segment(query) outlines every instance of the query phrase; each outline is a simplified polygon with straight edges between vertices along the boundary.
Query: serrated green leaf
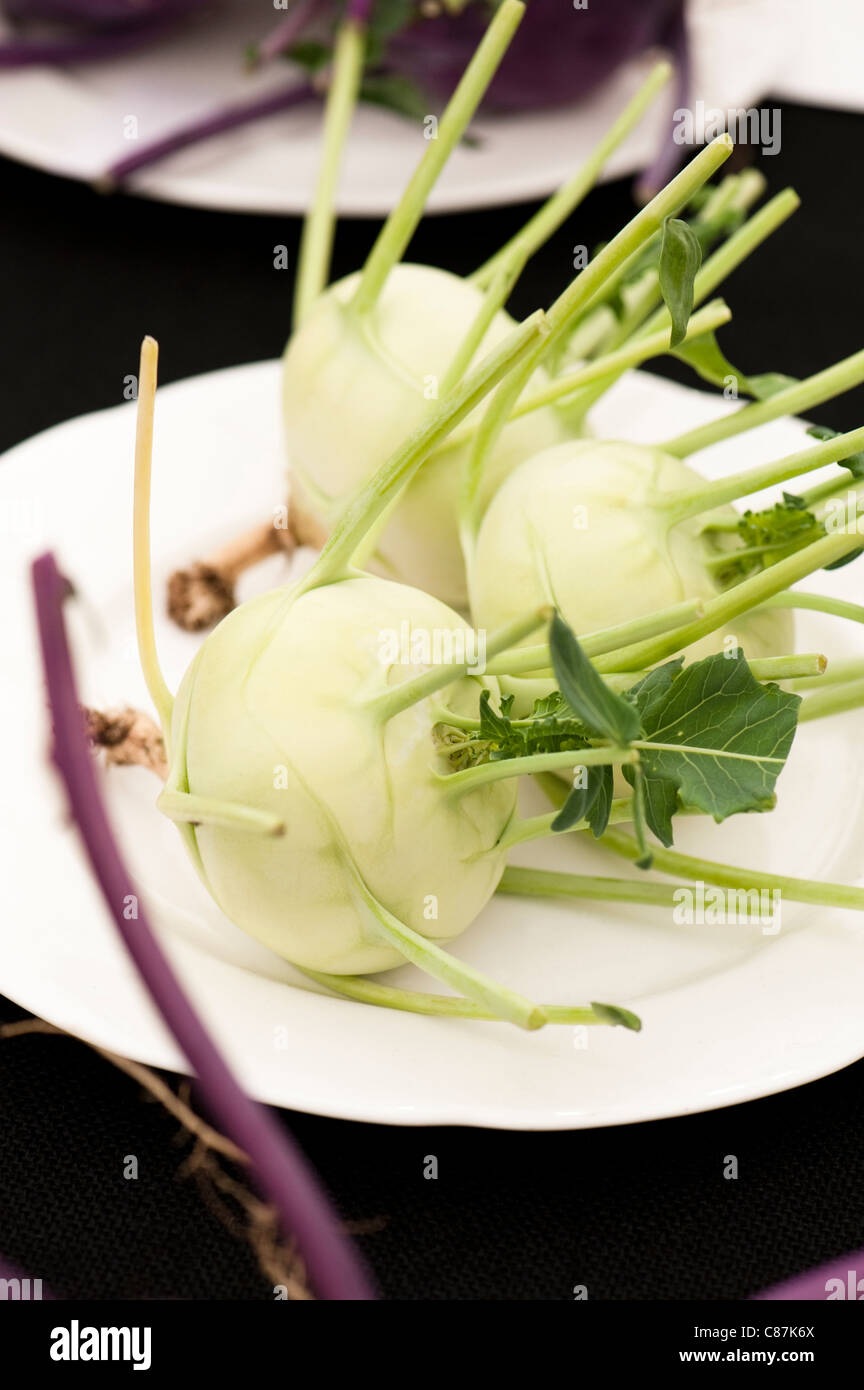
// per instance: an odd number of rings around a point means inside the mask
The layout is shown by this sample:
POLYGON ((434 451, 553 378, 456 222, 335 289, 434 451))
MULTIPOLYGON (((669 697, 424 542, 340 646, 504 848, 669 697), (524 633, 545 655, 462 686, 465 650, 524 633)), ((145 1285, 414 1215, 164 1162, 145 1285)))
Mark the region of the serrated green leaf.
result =
POLYGON ((535 714, 528 719, 515 721, 510 717, 514 696, 510 694, 502 698, 497 710, 493 708, 489 690, 484 690, 480 695, 478 743, 483 745, 479 758, 493 761, 530 755, 535 753, 578 750, 587 746, 587 731, 581 720, 568 706, 559 693, 555 692, 535 705, 535 714))
POLYGON ((643 721, 651 716, 655 707, 665 701, 670 686, 682 669, 684 662, 683 654, 650 671, 627 692, 628 697, 638 710, 643 721))
POLYGON ((509 707, 496 711, 491 704, 491 695, 489 689, 484 689, 480 696, 479 714, 480 724, 479 738, 490 745, 489 756, 493 758, 509 756, 504 750, 511 739, 511 722, 508 716, 509 707))
POLYGON ((539 720, 558 715, 568 708, 560 692, 556 690, 544 697, 535 700, 531 718, 539 720))
MULTIPOLYGON (((683 802, 704 811, 720 821, 737 812, 763 809, 772 800, 776 781, 784 765, 795 734, 800 697, 781 690, 777 685, 756 682, 740 649, 730 655, 718 654, 684 667, 667 685, 660 698, 648 698, 635 687, 634 697, 642 702, 641 711, 646 742, 676 747, 643 749, 640 756, 645 778, 669 783, 683 802), (688 753, 687 747, 711 751, 688 753)), ((657 823, 671 829, 660 815, 657 823)))
POLYGON ((818 525, 815 515, 807 509, 800 497, 788 502, 784 493, 784 500, 758 512, 746 511, 738 522, 738 533, 747 546, 775 546, 790 543, 813 531, 818 525))

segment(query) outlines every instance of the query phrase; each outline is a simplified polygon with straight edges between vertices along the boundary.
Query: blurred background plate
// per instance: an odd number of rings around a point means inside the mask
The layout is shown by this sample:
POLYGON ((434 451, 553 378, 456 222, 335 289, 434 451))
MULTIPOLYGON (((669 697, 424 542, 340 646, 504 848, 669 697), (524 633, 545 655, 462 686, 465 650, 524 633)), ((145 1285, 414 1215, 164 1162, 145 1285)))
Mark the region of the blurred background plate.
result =
MULTIPOLYGON (((280 62, 250 75, 242 61, 249 42, 268 30, 268 12, 240 5, 189 22, 136 51, 101 62, 3 72, 0 87, 0 153, 75 180, 94 181, 115 161, 133 153, 137 143, 123 135, 130 116, 137 122, 137 142, 151 142, 225 104, 282 89, 291 81, 290 70, 280 62)), ((851 0, 832 0, 847 17, 842 28, 819 25, 803 0, 693 0, 687 13, 693 60, 692 91, 710 106, 745 108, 773 91, 815 100, 811 44, 835 43, 845 52, 844 77, 828 97, 832 104, 848 104, 854 90, 862 24, 851 0), (818 31, 807 39, 804 24, 818 31)), ((473 130, 481 144, 456 150, 432 195, 428 210, 439 213, 527 200, 547 195, 580 163, 630 96, 659 52, 655 50, 628 64, 587 101, 568 107, 478 119, 473 130)), ((321 105, 311 104, 264 119, 186 149, 135 175, 127 186, 136 193, 178 203, 236 211, 299 214, 305 210, 316 173, 321 105)), ((338 202, 344 215, 383 216, 393 207, 424 145, 421 125, 367 105, 358 111, 347 149, 338 202)), ((609 163, 606 178, 632 173, 649 163, 669 126, 670 102, 661 100, 609 163)))

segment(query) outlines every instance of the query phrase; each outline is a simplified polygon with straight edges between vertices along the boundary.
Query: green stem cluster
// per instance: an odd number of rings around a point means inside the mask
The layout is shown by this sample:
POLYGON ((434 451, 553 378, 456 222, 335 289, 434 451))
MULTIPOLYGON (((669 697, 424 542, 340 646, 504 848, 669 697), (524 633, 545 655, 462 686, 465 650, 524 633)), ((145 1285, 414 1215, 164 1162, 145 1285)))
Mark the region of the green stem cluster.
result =
POLYGON ((708 145, 607 244, 555 301, 547 312, 549 334, 504 381, 486 410, 476 432, 466 468, 461 509, 461 532, 466 550, 466 562, 470 567, 474 536, 479 519, 478 500, 484 467, 489 454, 534 372, 548 353, 554 353, 566 339, 576 319, 602 290, 605 280, 636 251, 642 248, 662 226, 665 219, 676 212, 706 183, 732 152, 732 141, 722 134, 708 145))
POLYGON ((321 155, 316 186, 311 205, 303 223, 295 288, 293 324, 296 331, 327 284, 335 229, 335 194, 345 140, 356 104, 365 59, 366 41, 366 26, 349 17, 341 26, 336 36, 331 80, 326 101, 321 155))
POLYGON ((463 75, 438 125, 435 138, 429 140, 427 149, 408 184, 397 206, 387 219, 365 264, 351 307, 359 315, 370 313, 377 301, 389 273, 402 258, 413 234, 422 217, 428 197, 452 152, 463 136, 524 14, 525 6, 518 0, 502 0, 477 49, 463 75))

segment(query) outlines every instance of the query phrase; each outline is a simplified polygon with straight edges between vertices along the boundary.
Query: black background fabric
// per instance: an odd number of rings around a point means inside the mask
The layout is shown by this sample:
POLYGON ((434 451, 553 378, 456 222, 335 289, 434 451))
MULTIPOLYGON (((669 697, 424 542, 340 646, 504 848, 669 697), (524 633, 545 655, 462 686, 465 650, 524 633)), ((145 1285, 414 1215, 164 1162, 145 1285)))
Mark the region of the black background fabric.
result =
MULTIPOLYGON (((384 1298, 403 1300, 568 1300, 580 1284, 594 1300, 733 1299, 864 1244, 864 1062, 792 1092, 709 1114, 583 1133, 517 1134, 450 1128, 397 1129, 288 1114, 284 1118, 317 1167, 345 1218, 380 1227, 359 1241, 384 1298), (723 1178, 726 1155, 738 1158, 738 1180, 723 1178), (438 1179, 423 1177, 428 1155, 438 1157, 438 1179)), ((274 248, 285 244, 292 264, 299 230, 296 219, 236 216, 111 196, 7 162, 0 162, 3 215, 0 225, 0 448, 74 415, 119 402, 144 331, 160 338, 162 381, 279 354, 287 334, 292 272, 274 270, 274 248)), ((185 1153, 176 1122, 127 1078, 79 1042, 55 1036, 0 1040, 0 1252, 63 1295, 86 1298, 265 1299, 273 1293, 247 1246, 212 1214, 192 1180, 177 1175, 185 1153), (139 1157, 139 1180, 123 1180, 124 1155, 139 1157)), ((722 334, 726 354, 745 372, 776 370, 804 376, 861 347, 864 219, 859 156, 864 117, 784 106, 781 153, 759 161, 773 192, 791 182, 804 198, 802 211, 722 287, 738 317, 722 334)), ((632 212, 629 185, 620 181, 597 190, 527 268, 511 306, 519 314, 552 300, 568 276, 573 246, 605 240, 632 212)), ((512 207, 426 220, 414 242, 412 257, 467 273, 519 226, 531 208, 512 207)), ((335 274, 355 269, 371 242, 376 224, 350 220, 339 227, 335 274)), ((864 391, 859 389, 811 415, 840 429, 864 421, 864 391)), ((0 997, 0 1023, 24 1016, 14 1004, 0 997)), ((688 380, 676 363, 660 362, 657 370, 688 380)))

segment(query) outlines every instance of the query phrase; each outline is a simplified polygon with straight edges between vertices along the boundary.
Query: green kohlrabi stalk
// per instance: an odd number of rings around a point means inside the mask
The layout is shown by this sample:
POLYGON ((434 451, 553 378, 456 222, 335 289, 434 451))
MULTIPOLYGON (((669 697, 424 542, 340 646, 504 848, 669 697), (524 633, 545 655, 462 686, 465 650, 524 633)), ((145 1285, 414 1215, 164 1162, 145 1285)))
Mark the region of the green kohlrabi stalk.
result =
POLYGON ((602 289, 605 279, 651 238, 667 217, 675 213, 702 186, 731 154, 732 144, 728 137, 720 136, 709 145, 611 240, 558 298, 547 312, 549 335, 528 358, 519 371, 512 373, 496 394, 486 411, 473 443, 465 471, 461 508, 461 534, 470 586, 474 538, 484 506, 483 493, 489 457, 518 400, 545 356, 567 339, 576 318, 602 289))
MULTIPOLYGON (((700 306, 731 273, 788 220, 801 203, 793 189, 786 189, 774 197, 731 234, 728 239, 703 261, 693 281, 694 306, 700 306)), ((568 405, 567 418, 574 429, 596 402, 621 374, 623 367, 614 375, 608 375, 594 383, 583 387, 568 405)), ((664 305, 659 307, 626 339, 630 345, 669 330, 671 320, 668 308, 664 305)), ((601 340, 601 352, 610 352, 618 336, 607 332, 601 340)), ((607 284, 614 284, 614 277, 610 277, 607 284)))
POLYGON ((366 25, 362 18, 352 15, 350 11, 337 33, 334 51, 332 78, 326 98, 321 158, 317 183, 311 206, 304 221, 296 280, 293 319, 295 330, 306 318, 312 305, 324 290, 328 278, 334 231, 335 193, 343 147, 356 103, 365 59, 366 25))
MULTIPOLYGON (((864 887, 797 878, 718 862, 664 848, 654 847, 652 869, 682 879, 746 891, 766 889, 777 890, 789 901, 862 911, 864 907, 864 887)), ((666 906, 668 893, 674 894, 679 884, 597 879, 587 876, 536 869, 526 870, 509 868, 503 876, 498 891, 573 900, 585 898, 653 903, 666 906)), ((600 846, 631 861, 637 860, 640 852, 636 839, 625 831, 610 825, 599 841, 600 846)), ((536 779, 555 806, 563 806, 568 794, 566 786, 547 772, 536 779)))

